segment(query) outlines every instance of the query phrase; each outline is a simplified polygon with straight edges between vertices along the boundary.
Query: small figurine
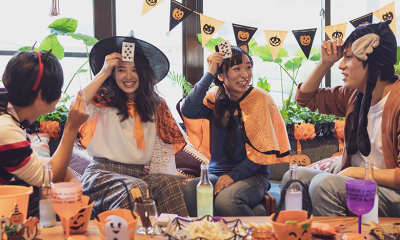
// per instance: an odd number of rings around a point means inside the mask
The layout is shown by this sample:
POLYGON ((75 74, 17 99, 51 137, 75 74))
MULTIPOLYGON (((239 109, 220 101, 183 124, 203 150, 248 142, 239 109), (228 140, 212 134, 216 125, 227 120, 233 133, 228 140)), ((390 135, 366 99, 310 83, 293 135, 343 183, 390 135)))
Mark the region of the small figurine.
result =
POLYGON ((24 238, 26 240, 31 240, 35 238, 38 232, 38 227, 39 219, 35 217, 29 217, 24 223, 23 225, 25 229, 24 238))
POLYGON ((102 228, 102 231, 106 234, 106 238, 101 237, 103 238, 101 239, 114 240, 128 240, 130 234, 133 230, 132 229, 128 229, 128 224, 125 219, 115 215, 111 215, 106 218, 106 223, 104 228, 102 228))
POLYGON ((24 215, 20 212, 19 212, 17 203, 15 203, 14 210, 11 214, 10 219, 10 223, 11 225, 14 224, 18 225, 22 223, 24 219, 24 215))

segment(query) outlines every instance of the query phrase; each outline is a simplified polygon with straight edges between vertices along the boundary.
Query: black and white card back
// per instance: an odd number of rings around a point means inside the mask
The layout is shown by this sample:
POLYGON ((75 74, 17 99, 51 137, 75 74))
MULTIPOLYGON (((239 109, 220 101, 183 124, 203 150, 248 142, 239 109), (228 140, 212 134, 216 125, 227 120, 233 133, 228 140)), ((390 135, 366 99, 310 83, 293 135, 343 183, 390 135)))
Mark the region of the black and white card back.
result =
POLYGON ((134 57, 135 43, 123 42, 122 47, 122 51, 121 53, 123 57, 123 61, 127 61, 132 62, 134 61, 134 57))
POLYGON ((230 58, 232 55, 232 51, 230 45, 229 40, 225 40, 227 41, 218 42, 218 48, 219 52, 220 52, 224 53, 223 58, 223 59, 230 58))

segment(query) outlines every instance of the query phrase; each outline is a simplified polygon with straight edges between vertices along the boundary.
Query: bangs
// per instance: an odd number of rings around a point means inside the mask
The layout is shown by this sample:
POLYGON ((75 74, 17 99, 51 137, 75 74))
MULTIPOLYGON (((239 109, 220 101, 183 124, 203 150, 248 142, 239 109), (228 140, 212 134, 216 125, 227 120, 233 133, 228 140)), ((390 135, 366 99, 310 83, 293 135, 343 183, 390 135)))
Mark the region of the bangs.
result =
POLYGON ((241 63, 243 62, 242 60, 243 52, 238 50, 239 49, 233 48, 231 48, 232 52, 232 57, 230 58, 228 58, 228 62, 227 66, 229 66, 229 68, 235 65, 243 64, 241 63))

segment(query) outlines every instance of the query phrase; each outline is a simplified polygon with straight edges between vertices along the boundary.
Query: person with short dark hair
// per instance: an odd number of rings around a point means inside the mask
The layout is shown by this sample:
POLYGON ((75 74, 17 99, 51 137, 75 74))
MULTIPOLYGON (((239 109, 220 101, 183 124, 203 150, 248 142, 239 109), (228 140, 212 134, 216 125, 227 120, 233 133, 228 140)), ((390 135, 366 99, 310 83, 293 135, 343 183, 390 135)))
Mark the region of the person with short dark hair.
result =
MULTIPOLYGON (((54 111, 60 97, 64 79, 62 68, 57 58, 49 52, 28 51, 30 52, 20 52, 13 56, 6 66, 2 79, 7 92, 2 94, 0 102, 0 184, 27 185, 34 186, 35 193, 31 195, 28 212, 28 216, 38 216, 39 200, 38 188, 43 182, 43 168, 44 160, 32 149, 25 129, 42 115, 54 111), (12 181, 12 177, 17 180, 12 181)), ((53 182, 70 181, 79 181, 68 167, 71 157, 73 145, 80 125, 84 123, 88 117, 87 109, 81 92, 70 109, 63 136, 58 148, 48 163, 52 166, 53 182)))
POLYGON ((158 213, 172 213, 187 217, 187 212, 183 196, 183 187, 182 182, 176 174, 175 156, 186 144, 182 134, 179 130, 165 101, 156 92, 155 84, 162 80, 167 74, 169 69, 169 62, 166 56, 156 47, 139 39, 128 37, 111 37, 99 41, 92 49, 90 55, 90 63, 96 78, 84 89, 91 116, 80 132, 82 137, 81 142, 87 149, 93 159, 82 176, 83 193, 95 200, 94 208, 97 213, 112 209, 121 208, 130 209, 129 200, 131 194, 127 193, 123 183, 115 180, 122 180, 130 188, 138 188, 144 198, 148 196, 155 201, 158 213), (133 61, 125 61, 121 51, 123 42, 130 45, 134 44, 134 52, 133 61), (150 165, 147 172, 144 165, 150 165), (106 195, 106 189, 110 189, 106 195))
MULTIPOLYGON (((278 108, 269 93, 259 88, 251 86, 253 62, 251 56, 242 48, 231 46, 232 56, 223 60, 223 53, 217 52, 212 54, 207 58, 208 66, 208 71, 196 85, 183 104, 182 111, 190 141, 198 149, 211 156, 209 168, 210 180, 214 186, 214 214, 218 216, 253 216, 253 208, 260 204, 266 190, 270 189, 268 165, 283 162, 288 162, 290 158, 290 147, 284 122, 278 108), (217 87, 208 89, 213 82, 217 87)), ((199 178, 189 181, 185 186, 185 200, 190 216, 197 216, 197 207, 196 188, 199 178)))
MULTIPOLYGON (((321 113, 335 115, 339 117, 346 117, 344 130, 346 147, 343 151, 340 170, 337 174, 333 174, 307 168, 298 168, 299 179, 308 186, 313 206, 313 214, 317 216, 351 215, 346 203, 345 182, 349 179, 364 179, 365 173, 365 164, 371 161, 374 165, 374 179, 379 186, 379 217, 400 217, 400 147, 399 143, 400 99, 400 85, 399 76, 395 74, 393 65, 397 62, 397 45, 396 38, 389 26, 390 21, 358 26, 349 36, 343 45, 336 41, 323 41, 321 49, 321 58, 314 70, 303 83, 299 84, 295 98, 300 106, 307 107, 312 111, 317 110, 321 113), (330 88, 319 88, 322 78, 335 62, 339 61, 343 57, 338 69, 342 70, 344 85, 330 88)), ((285 184, 289 179, 289 174, 285 173, 282 184, 285 184)))

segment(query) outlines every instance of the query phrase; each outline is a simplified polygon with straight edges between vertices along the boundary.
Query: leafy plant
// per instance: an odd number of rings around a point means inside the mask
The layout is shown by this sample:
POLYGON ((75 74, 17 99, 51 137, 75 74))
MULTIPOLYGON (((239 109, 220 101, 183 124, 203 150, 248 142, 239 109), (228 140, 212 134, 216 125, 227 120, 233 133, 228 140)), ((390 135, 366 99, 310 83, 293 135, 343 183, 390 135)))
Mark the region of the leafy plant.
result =
POLYGON ((69 111, 67 107, 64 105, 60 105, 62 106, 58 106, 54 112, 43 115, 38 118, 37 121, 51 121, 66 122, 67 120, 68 115, 69 111))
POLYGON ((184 96, 187 96, 191 92, 193 87, 191 83, 187 82, 185 76, 182 76, 184 75, 169 71, 168 75, 167 75, 172 81, 173 79, 173 86, 177 86, 176 85, 182 90, 184 96))
POLYGON ((258 78, 257 87, 262 89, 268 92, 270 92, 270 88, 271 88, 270 84, 267 82, 267 78, 265 77, 263 77, 259 76, 258 78))
POLYGON ((397 61, 395 65, 394 66, 395 70, 395 74, 398 74, 399 76, 400 72, 400 64, 399 66, 400 60, 400 46, 398 46, 397 49, 397 61))

